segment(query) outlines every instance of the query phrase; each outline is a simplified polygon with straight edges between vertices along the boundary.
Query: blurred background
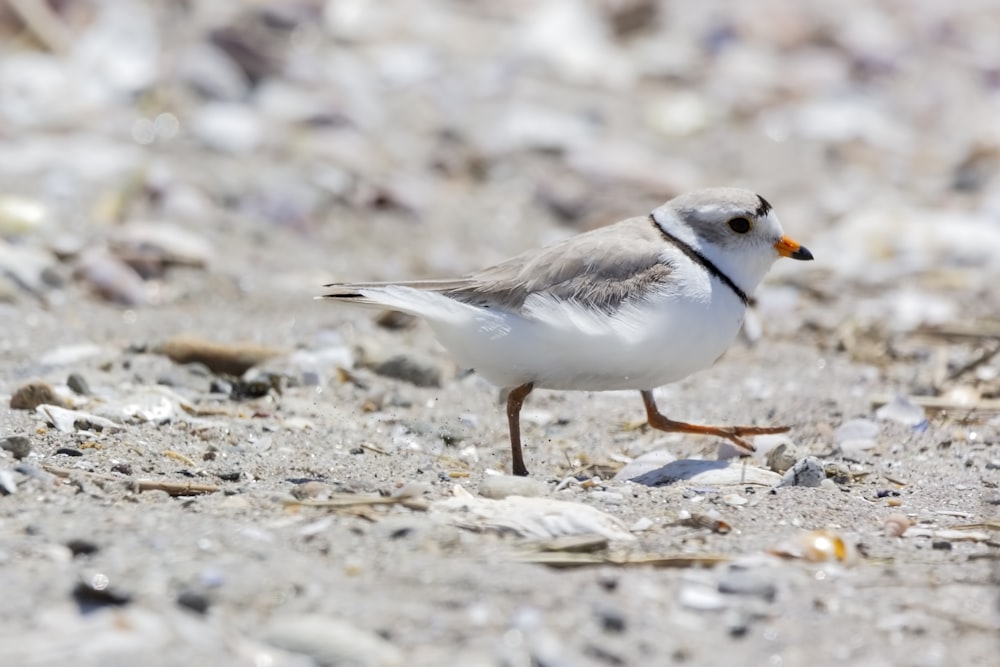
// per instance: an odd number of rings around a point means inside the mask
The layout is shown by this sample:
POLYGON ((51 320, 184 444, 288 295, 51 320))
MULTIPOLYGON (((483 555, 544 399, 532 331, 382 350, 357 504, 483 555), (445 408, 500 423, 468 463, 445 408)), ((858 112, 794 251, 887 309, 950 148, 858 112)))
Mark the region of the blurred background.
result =
POLYGON ((987 0, 958 3, 846 0, 838 3, 767 0, 751 3, 632 0, 454 1, 442 0, 301 0, 224 3, 193 0, 7 0, 0 4, 0 301, 5 314, 30 326, 5 329, 4 351, 15 356, 28 347, 40 328, 58 337, 72 320, 92 334, 142 322, 148 305, 179 308, 196 319, 173 321, 178 329, 232 326, 246 337, 299 343, 315 325, 294 329, 301 316, 277 317, 267 329, 242 325, 239 310, 312 311, 306 299, 331 280, 458 275, 536 245, 646 211, 682 191, 710 185, 739 185, 755 190, 774 203, 789 234, 812 249, 818 260, 808 267, 779 262, 777 277, 762 294, 761 314, 774 334, 810 329, 830 348, 852 346, 855 328, 871 336, 996 314, 1000 251, 1000 4, 987 0), (193 312, 211 312, 211 324, 199 323, 193 312))
POLYGON ((0 591, 0 665, 114 664, 344 664, 330 655, 388 654, 350 664, 431 665, 724 664, 717 656, 746 655, 746 665, 986 665, 996 654, 996 525, 1000 380, 1000 0, 699 0, 0 0, 0 591), (720 185, 749 187, 772 202, 788 234, 814 252, 815 262, 777 262, 725 363, 657 392, 665 413, 695 423, 791 424, 796 457, 822 458, 825 489, 737 490, 657 488, 603 481, 642 454, 715 458, 713 438, 676 438, 636 428, 638 398, 620 393, 534 392, 522 415, 533 484, 610 512, 641 533, 642 552, 755 555, 802 528, 866 547, 856 570, 752 565, 728 591, 713 579, 727 570, 647 567, 551 570, 509 560, 522 541, 462 531, 398 506, 308 512, 294 501, 358 495, 434 504, 510 468, 507 425, 493 390, 450 360, 425 327, 406 319, 313 301, 328 282, 453 276, 654 207, 685 190, 720 185), (293 647, 308 632, 320 659, 281 658, 260 642, 293 647), (733 519, 728 537, 681 515, 733 519), (205 495, 174 500, 192 484, 206 484, 205 495))

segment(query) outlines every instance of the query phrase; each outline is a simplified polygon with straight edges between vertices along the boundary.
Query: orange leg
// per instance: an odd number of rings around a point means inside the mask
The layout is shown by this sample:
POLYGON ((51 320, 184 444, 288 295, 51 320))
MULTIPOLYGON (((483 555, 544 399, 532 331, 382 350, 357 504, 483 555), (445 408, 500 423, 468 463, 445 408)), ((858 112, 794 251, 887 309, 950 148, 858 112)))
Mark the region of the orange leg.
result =
POLYGON ((729 440, 739 447, 751 452, 755 451, 754 445, 744 438, 755 435, 786 433, 791 427, 764 427, 742 426, 719 427, 690 424, 671 420, 660 413, 651 390, 641 391, 649 425, 654 428, 667 432, 676 432, 709 435, 714 435, 729 440))
POLYGON ((511 390, 508 395, 507 402, 507 412, 512 455, 512 466, 513 474, 519 476, 525 476, 529 474, 525 466, 522 453, 519 418, 521 407, 533 388, 533 383, 527 383, 511 390))

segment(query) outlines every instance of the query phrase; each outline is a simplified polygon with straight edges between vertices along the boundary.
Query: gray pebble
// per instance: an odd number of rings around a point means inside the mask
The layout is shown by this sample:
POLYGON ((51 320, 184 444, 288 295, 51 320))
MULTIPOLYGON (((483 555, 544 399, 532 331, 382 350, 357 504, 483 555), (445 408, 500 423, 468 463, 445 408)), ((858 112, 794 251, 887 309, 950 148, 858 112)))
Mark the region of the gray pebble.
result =
POLYGON ((781 474, 785 472, 794 465, 799 458, 798 450, 792 443, 780 443, 768 452, 766 462, 768 467, 775 472, 781 474))
POLYGON ((764 572, 751 570, 731 570, 719 581, 718 588, 719 592, 727 594, 742 595, 758 597, 770 602, 774 600, 777 594, 777 587, 764 572))
POLYGON ((421 387, 441 387, 441 374, 440 369, 430 363, 420 360, 408 355, 400 354, 375 365, 372 369, 376 374, 405 381, 421 387))
POLYGON ((67 386, 77 394, 85 396, 92 394, 89 385, 84 377, 78 373, 71 373, 67 379, 67 386))
POLYGON ((479 494, 485 498, 502 499, 509 496, 540 497, 548 494, 549 488, 547 484, 536 479, 514 476, 500 476, 492 475, 484 478, 479 487, 479 494))
POLYGON ((65 545, 70 551, 74 557, 84 555, 91 555, 98 552, 100 548, 98 544, 90 540, 83 538, 74 538, 67 541, 65 545))
POLYGON ((309 655, 318 665, 350 665, 354 667, 390 667, 404 664, 404 653, 374 633, 366 631, 341 620, 318 614, 305 614, 280 617, 274 620, 263 636, 266 642, 289 651, 309 655))
POLYGON ((600 605, 594 610, 602 629, 607 632, 612 633, 621 633, 625 632, 627 625, 626 617, 623 611, 617 607, 608 605, 600 605))
POLYGON ((329 485, 319 481, 313 480, 309 480, 292 488, 291 495, 295 498, 300 500, 315 499, 326 499, 330 497, 333 491, 329 485))
POLYGON ((10 407, 13 409, 30 410, 34 410, 37 406, 45 404, 61 406, 63 405, 62 401, 57 397, 54 390, 48 383, 39 380, 26 383, 15 390, 10 399, 10 407))
POLYGON ((9 469, 0 468, 0 491, 2 491, 4 495, 11 495, 15 494, 17 490, 16 483, 13 473, 9 469))
POLYGON ((31 448, 30 439, 26 436, 18 435, 9 436, 0 441, 0 449, 11 452, 15 459, 20 460, 24 459, 30 454, 31 448))
POLYGON ((790 486, 819 487, 826 478, 826 474, 823 466, 817 458, 813 457, 806 457, 796 462, 782 477, 781 481, 778 486, 790 486))
POLYGON ((176 600, 178 605, 190 611, 200 614, 205 614, 209 609, 211 602, 207 596, 201 592, 190 590, 184 590, 179 593, 176 600))

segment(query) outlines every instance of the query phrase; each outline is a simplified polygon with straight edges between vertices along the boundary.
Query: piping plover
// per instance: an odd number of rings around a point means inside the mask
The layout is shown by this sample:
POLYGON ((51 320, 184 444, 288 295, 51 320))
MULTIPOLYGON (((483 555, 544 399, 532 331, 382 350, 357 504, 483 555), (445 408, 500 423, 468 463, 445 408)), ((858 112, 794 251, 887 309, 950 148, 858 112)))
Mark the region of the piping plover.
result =
POLYGON ((464 278, 384 283, 332 283, 326 298, 409 313, 425 318, 439 340, 461 364, 471 367, 491 382, 508 390, 507 409, 514 475, 527 475, 521 451, 519 416, 523 402, 534 388, 593 391, 639 389, 650 426, 665 431, 715 435, 753 452, 747 436, 785 432, 789 427, 706 426, 674 421, 659 413, 652 390, 712 365, 735 339, 756 286, 779 256, 811 261, 812 253, 785 235, 771 205, 763 197, 742 189, 720 188, 695 191, 672 199, 648 215, 631 218, 523 254, 464 278))

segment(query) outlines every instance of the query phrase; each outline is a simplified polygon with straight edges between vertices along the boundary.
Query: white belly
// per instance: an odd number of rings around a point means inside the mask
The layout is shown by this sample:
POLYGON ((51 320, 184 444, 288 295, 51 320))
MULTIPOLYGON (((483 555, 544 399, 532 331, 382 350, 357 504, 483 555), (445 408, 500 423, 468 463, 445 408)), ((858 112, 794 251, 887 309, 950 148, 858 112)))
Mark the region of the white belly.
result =
POLYGON ((462 326, 429 320, 441 343, 464 365, 471 367, 497 386, 510 387, 533 382, 537 388, 587 390, 651 389, 678 380, 713 364, 731 344, 743 321, 744 307, 733 292, 713 279, 702 291, 684 297, 664 293, 642 303, 623 307, 612 317, 587 312, 575 305, 541 299, 529 307, 528 317, 486 310, 462 326))

